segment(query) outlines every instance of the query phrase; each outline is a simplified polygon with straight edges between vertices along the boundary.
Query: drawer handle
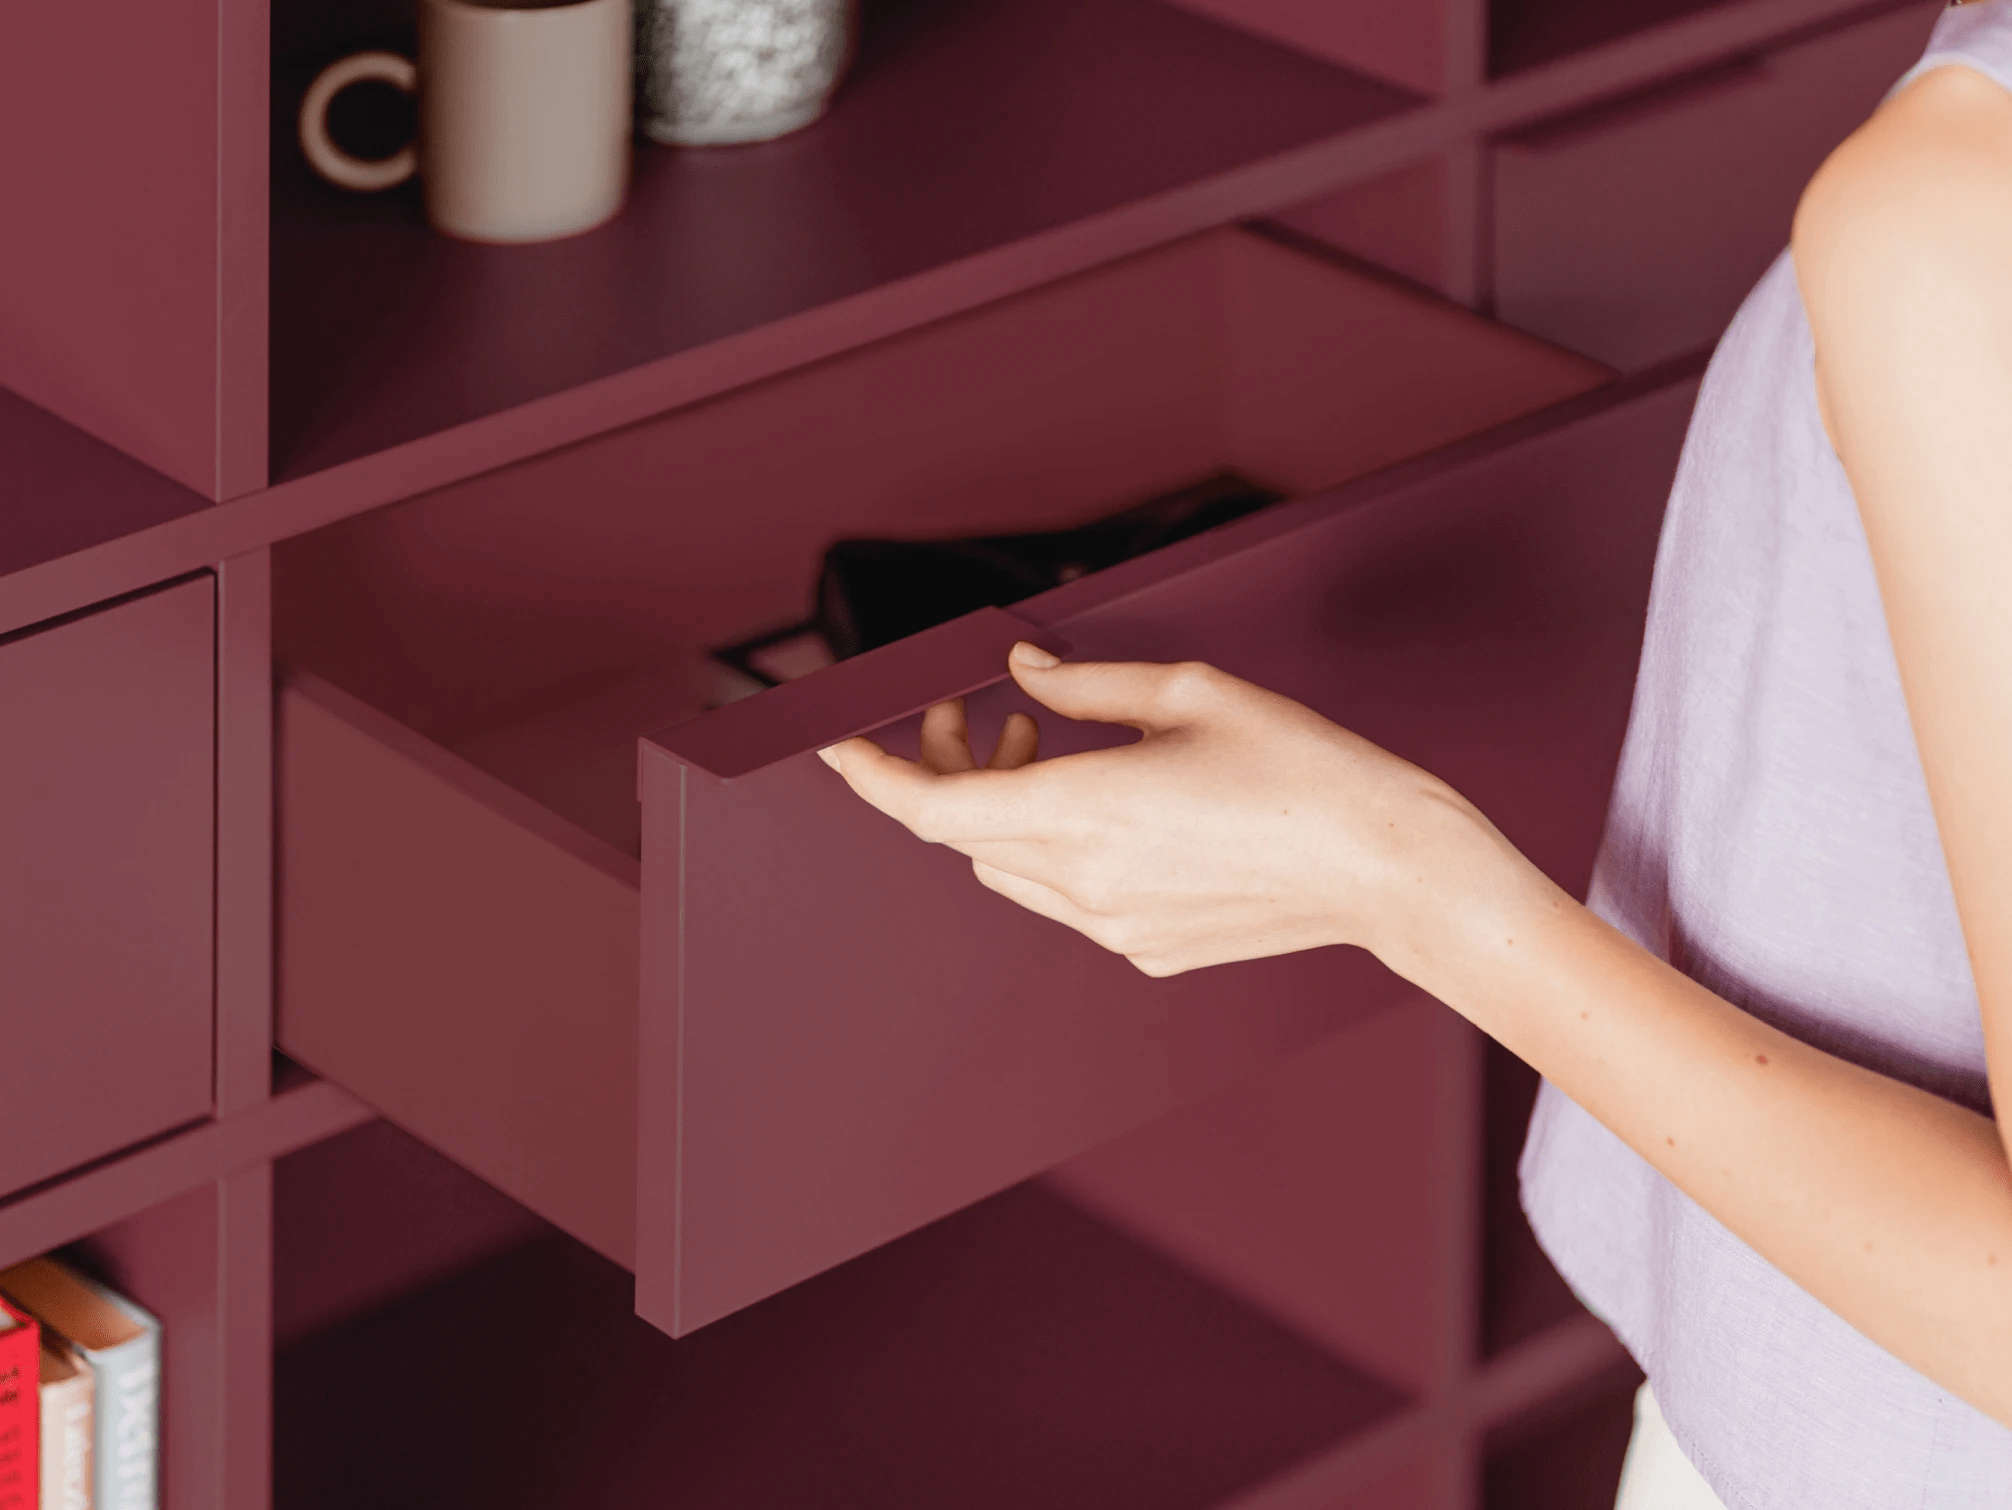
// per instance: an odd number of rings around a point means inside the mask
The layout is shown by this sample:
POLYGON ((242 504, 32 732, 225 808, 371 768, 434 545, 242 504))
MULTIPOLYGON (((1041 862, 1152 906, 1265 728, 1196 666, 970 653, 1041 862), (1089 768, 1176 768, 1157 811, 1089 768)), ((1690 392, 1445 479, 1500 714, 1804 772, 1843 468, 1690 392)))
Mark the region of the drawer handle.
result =
POLYGON ((918 713, 932 704, 973 692, 1007 678, 1007 655, 1015 641, 1029 640, 1056 654, 1067 654, 1071 646, 1052 632, 997 607, 982 609, 647 736, 649 741, 686 765, 728 781, 918 713))

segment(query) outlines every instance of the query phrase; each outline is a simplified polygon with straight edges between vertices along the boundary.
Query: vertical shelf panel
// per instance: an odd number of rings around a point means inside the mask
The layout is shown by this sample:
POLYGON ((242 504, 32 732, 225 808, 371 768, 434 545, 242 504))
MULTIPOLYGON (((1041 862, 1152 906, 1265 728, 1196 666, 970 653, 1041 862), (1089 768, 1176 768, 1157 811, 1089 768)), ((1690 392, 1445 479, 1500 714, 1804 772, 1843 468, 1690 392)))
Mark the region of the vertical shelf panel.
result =
MULTIPOLYGON (((58 3, 10 6, 0 56, 0 138, 8 142, 6 231, 0 242, 0 382, 209 498, 252 479, 240 460, 226 470, 219 446, 220 369, 226 357, 220 271, 233 274, 230 361, 263 362, 241 317, 263 310, 262 276, 244 253, 264 235, 260 205, 219 204, 225 188, 242 189, 243 140, 264 141, 263 101, 243 96, 241 58, 223 31, 259 10, 247 0, 161 0, 115 10, 58 3), (225 208, 232 255, 225 260, 219 213, 225 208)), ((241 396, 263 384, 233 367, 233 392, 241 396)))

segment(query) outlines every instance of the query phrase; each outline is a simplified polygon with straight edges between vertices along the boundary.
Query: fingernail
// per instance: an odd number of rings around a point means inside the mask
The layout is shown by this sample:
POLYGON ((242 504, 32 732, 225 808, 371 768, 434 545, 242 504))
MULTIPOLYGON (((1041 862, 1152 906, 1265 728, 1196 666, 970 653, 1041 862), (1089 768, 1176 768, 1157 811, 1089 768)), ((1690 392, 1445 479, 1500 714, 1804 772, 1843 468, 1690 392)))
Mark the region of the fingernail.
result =
POLYGON ((834 770, 841 770, 839 758, 833 748, 827 747, 817 750, 818 757, 826 764, 834 770))
POLYGON ((1038 646, 1025 641, 1015 643, 1010 653, 1010 658, 1022 666, 1039 669, 1050 669, 1060 664, 1059 658, 1038 646))

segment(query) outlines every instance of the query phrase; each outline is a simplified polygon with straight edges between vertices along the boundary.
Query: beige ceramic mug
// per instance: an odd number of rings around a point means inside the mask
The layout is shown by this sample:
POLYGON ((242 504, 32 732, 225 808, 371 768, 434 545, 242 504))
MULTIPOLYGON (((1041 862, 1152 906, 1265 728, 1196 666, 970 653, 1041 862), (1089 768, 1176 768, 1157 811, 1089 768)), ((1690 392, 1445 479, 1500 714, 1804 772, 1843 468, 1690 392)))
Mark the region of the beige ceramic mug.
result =
POLYGON ((310 164, 333 183, 358 191, 385 189, 418 173, 429 220, 437 229, 460 238, 488 242, 532 242, 573 235, 609 219, 621 206, 628 174, 631 113, 632 0, 421 0, 418 64, 393 52, 363 52, 329 65, 308 89, 299 116, 299 142, 310 164), (347 154, 329 137, 328 105, 343 88, 363 80, 378 80, 418 96, 418 141, 390 158, 370 162, 347 154))

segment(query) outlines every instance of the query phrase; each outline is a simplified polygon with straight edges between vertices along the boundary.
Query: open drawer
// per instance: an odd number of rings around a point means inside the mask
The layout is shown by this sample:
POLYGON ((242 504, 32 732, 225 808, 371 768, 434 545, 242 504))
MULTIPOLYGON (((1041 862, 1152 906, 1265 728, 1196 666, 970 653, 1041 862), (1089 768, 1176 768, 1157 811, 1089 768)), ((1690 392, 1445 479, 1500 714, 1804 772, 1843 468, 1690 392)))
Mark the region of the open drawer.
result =
MULTIPOLYGON (((1582 397, 1518 446, 1496 442, 1276 508, 1002 611, 971 616, 703 716, 703 649, 802 615, 822 544, 843 535, 1053 528, 1228 467, 1287 492, 1307 493, 1601 385, 1607 372, 1409 289, 1239 233, 1219 233, 1123 263, 625 432, 290 542, 276 552, 276 617, 288 674, 281 701, 280 1044, 284 1050, 638 1274, 639 1310, 674 1334, 691 1330, 1242 1076, 1396 999, 1403 990, 1357 951, 1334 950, 1158 981, 981 889, 957 855, 920 845, 851 797, 814 748, 862 728, 908 743, 921 704, 998 681, 1010 639, 1036 625, 1089 656, 1202 657, 1302 698, 1460 780, 1545 863, 1576 878, 1589 858, 1625 713, 1652 543, 1689 395, 1582 397)), ((973 692, 974 721, 995 726, 1013 699, 997 684, 973 692)), ((1051 752, 1112 736, 1048 721, 1051 752)))

